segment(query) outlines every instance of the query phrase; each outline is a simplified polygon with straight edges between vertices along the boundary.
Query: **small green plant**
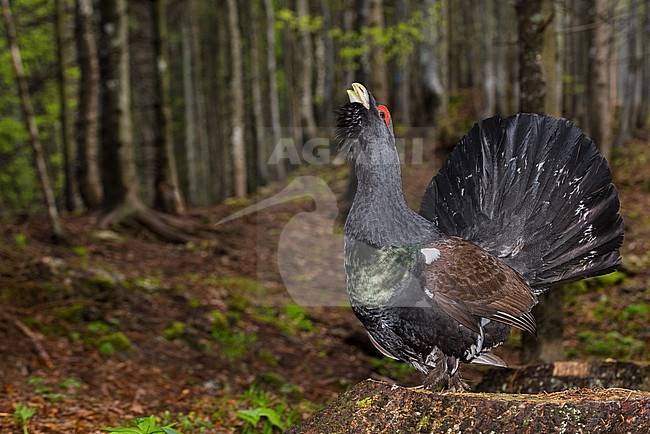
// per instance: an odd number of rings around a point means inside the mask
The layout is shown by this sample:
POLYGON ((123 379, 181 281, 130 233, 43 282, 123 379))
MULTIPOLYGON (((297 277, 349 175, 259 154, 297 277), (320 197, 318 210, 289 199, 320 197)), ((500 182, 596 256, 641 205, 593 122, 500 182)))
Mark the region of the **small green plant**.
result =
POLYGON ((27 243, 27 239, 26 235, 22 233, 18 233, 15 237, 15 243, 17 250, 23 250, 25 247, 27 243))
POLYGON ((283 432, 284 428, 281 418, 274 409, 265 407, 256 407, 258 408, 241 410, 237 412, 237 416, 247 422, 244 428, 244 433, 252 433, 259 432, 258 424, 263 421, 262 430, 263 434, 271 434, 275 428, 283 432))
POLYGON ((228 328, 214 327, 210 335, 211 339, 220 344, 221 349, 221 353, 225 358, 234 359, 241 357, 250 349, 250 345, 257 341, 257 335, 254 333, 246 333, 242 331, 234 330, 228 328))
POLYGON ((112 433, 137 434, 155 434, 159 433, 164 434, 182 434, 171 427, 175 425, 175 423, 164 426, 158 426, 156 423, 155 417, 152 415, 146 418, 138 418, 134 419, 132 425, 128 427, 102 427, 100 430, 112 433))
POLYGON ((29 434, 28 427, 28 421, 34 416, 36 412, 36 408, 22 403, 17 403, 15 410, 14 415, 18 423, 22 425, 23 434, 29 434))

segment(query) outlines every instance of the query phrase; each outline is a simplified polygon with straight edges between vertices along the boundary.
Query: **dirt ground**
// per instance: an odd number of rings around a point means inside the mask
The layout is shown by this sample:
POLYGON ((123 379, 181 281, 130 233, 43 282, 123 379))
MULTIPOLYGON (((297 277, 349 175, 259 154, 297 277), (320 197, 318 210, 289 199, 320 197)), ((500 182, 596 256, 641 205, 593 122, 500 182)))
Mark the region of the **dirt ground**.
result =
MULTIPOLYGON (((341 300, 342 268, 336 268, 340 253, 333 241, 341 238, 342 214, 332 218, 330 196, 320 201, 294 192, 283 203, 217 226, 219 220, 283 190, 281 185, 266 187, 257 197, 191 212, 189 218, 211 235, 188 245, 165 244, 137 226, 98 230, 95 216, 65 215, 64 226, 69 236, 69 246, 50 243, 46 220, 32 216, 13 216, 0 222, 0 433, 23 433, 23 420, 31 433, 97 433, 104 426, 128 425, 134 417, 156 415, 160 424, 176 422, 175 428, 184 433, 252 432, 285 429, 310 416, 349 387, 366 378, 392 379, 404 384, 417 384, 421 377, 407 367, 381 358, 368 343, 364 329, 341 300), (305 306, 296 301, 303 286, 314 281, 311 291, 328 298, 330 306, 305 306), (282 261, 288 258, 307 269, 304 276, 295 274, 291 290, 285 289, 282 261), (302 230, 286 230, 297 218, 324 209, 324 221, 304 219, 302 230), (296 244, 314 246, 312 251, 291 250, 296 244), (33 417, 19 417, 24 408, 36 409, 33 417)), ((565 347, 569 358, 648 359, 650 336, 650 177, 648 143, 636 142, 612 161, 626 223, 623 272, 612 282, 594 282, 566 290, 565 347)), ((404 167, 406 196, 414 209, 440 161, 427 155, 428 164, 404 167)), ((292 178, 311 176, 324 180, 335 195, 335 204, 342 208, 346 184, 346 168, 313 167, 299 170, 292 178)), ((511 363, 517 363, 517 337, 499 353, 511 363)))

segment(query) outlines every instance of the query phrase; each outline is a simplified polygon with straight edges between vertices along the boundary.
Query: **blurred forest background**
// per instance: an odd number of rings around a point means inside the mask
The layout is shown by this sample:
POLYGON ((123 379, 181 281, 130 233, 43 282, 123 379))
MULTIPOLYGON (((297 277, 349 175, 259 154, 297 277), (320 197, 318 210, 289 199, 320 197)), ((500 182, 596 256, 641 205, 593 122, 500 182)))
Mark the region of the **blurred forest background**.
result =
MULTIPOLYGON (((650 147, 650 0, 354 0, 0 0, 0 339, 0 432, 30 425, 38 432, 97 432, 98 427, 154 413, 161 425, 175 419, 181 432, 279 432, 303 420, 355 383, 369 377, 412 385, 422 380, 411 368, 378 355, 349 307, 301 306, 289 294, 278 268, 279 236, 295 217, 318 214, 317 198, 282 190, 300 175, 312 175, 327 184, 344 210, 350 197, 349 167, 331 163, 336 106, 348 101, 345 92, 354 80, 363 83, 391 111, 397 136, 423 138, 423 164, 403 165, 405 196, 414 207, 448 151, 477 120, 497 114, 507 116, 524 110, 569 118, 593 138, 610 161, 626 224, 622 268, 613 274, 575 283, 555 292, 549 309, 536 312, 540 333, 536 342, 516 332, 499 353, 510 365, 538 359, 647 360, 650 355, 650 147), (258 200, 274 197, 276 207, 221 225, 216 223, 258 200), (306 143, 315 138, 326 139, 315 149, 306 143)), ((341 218, 295 231, 305 250, 291 257, 323 263, 296 276, 303 284, 332 279, 342 261, 334 255, 312 254, 340 231, 341 218)), ((480 379, 495 371, 465 370, 473 387, 485 391, 480 379)))
MULTIPOLYGON (((49 176, 52 193, 49 208, 102 210, 109 214, 118 208, 140 209, 143 205, 178 214, 188 207, 212 205, 232 196, 241 197, 295 169, 296 160, 269 164, 270 156, 281 139, 292 139, 298 150, 310 138, 331 136, 335 107, 344 101, 344 90, 353 81, 363 82, 392 112, 399 133, 411 127, 434 127, 439 138, 454 137, 480 119, 495 114, 509 115, 519 111, 543 112, 572 119, 610 156, 612 146, 624 146, 633 130, 647 127, 650 97, 650 5, 644 0, 584 0, 500 2, 492 0, 412 0, 394 3, 380 0, 358 0, 353 3, 335 0, 175 1, 91 1, 3 0, 5 37, 0 42, 0 162, 0 207, 3 211, 43 211, 42 188, 46 188, 32 165, 35 142, 42 155, 41 178, 49 176), (15 66, 22 58, 20 94, 17 90, 15 66), (32 120, 26 129, 21 107, 32 120)), ((152 213, 142 219, 161 232, 152 213)))

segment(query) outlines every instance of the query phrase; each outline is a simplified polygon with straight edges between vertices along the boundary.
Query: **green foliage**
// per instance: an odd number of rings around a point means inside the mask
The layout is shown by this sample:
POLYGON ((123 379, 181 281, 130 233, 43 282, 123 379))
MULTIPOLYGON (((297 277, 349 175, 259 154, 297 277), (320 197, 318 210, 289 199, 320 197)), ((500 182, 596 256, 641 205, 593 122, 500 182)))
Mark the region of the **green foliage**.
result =
POLYGON ((334 28, 330 30, 329 36, 340 44, 339 56, 343 61, 344 70, 354 70, 358 68, 362 57, 368 54, 372 47, 379 45, 383 48, 386 61, 394 60, 403 65, 415 49, 417 43, 422 41, 426 26, 430 25, 420 11, 415 11, 408 19, 390 26, 378 27, 364 26, 359 31, 334 28))
POLYGON ((283 425, 279 415, 274 409, 265 407, 257 407, 257 408, 246 410, 241 410, 237 412, 237 416, 247 422, 246 426, 244 428, 245 433, 252 432, 258 432, 258 426, 261 420, 263 422, 262 431, 265 434, 270 434, 276 428, 281 431, 283 430, 283 425))
MULTIPOLYGON (((55 72, 57 62, 54 32, 54 3, 40 0, 14 0, 11 5, 15 21, 18 41, 25 70, 30 87, 30 94, 36 115, 36 119, 51 175, 61 174, 60 166, 62 158, 55 137, 57 131, 59 107, 58 100, 58 85, 55 72)), ((0 203, 12 209, 23 209, 32 211, 42 207, 40 190, 32 166, 32 154, 27 142, 27 134, 24 127, 11 59, 11 55, 4 37, 0 41, 0 160, 2 164, 0 175, 0 203)), ((61 194, 62 176, 52 176, 52 183, 57 195, 61 194)))
POLYGON ((112 355, 117 352, 121 352, 128 351, 132 346, 131 342, 125 334, 121 332, 117 332, 104 336, 100 337, 97 341, 97 345, 100 351, 104 354, 108 355, 112 355))
POLYGON ((262 432, 265 434, 269 434, 275 431, 284 431, 285 427, 282 419, 282 415, 291 418, 288 414, 289 409, 283 401, 275 401, 270 393, 262 391, 252 386, 247 392, 242 395, 242 401, 246 403, 250 408, 237 411, 237 416, 247 422, 244 428, 244 433, 255 433, 262 432))
POLYGON ((28 421, 34 416, 36 412, 36 408, 22 403, 17 403, 14 413, 14 416, 17 422, 22 425, 23 434, 29 434, 28 427, 28 421))
POLYGON ((400 361, 391 359, 387 357, 383 357, 381 358, 370 358, 370 361, 375 371, 380 375, 388 377, 397 381, 401 381, 405 379, 414 372, 411 365, 400 361))
POLYGON ((23 233, 17 233, 14 240, 16 248, 19 250, 23 250, 25 247, 27 243, 27 238, 25 234, 23 233))
POLYGON ((178 321, 173 321, 163 332, 163 336, 168 340, 174 340, 180 338, 186 331, 186 324, 182 322, 178 321))
POLYGON ((249 333, 239 330, 235 330, 229 327, 225 327, 214 324, 210 336, 212 340, 219 344, 221 356, 227 359, 236 359, 241 357, 249 351, 251 345, 257 341, 257 335, 251 332, 249 333))
POLYGON ((133 420, 133 424, 129 427, 102 427, 100 430, 112 433, 139 434, 155 434, 159 433, 164 434, 182 434, 171 427, 176 424, 172 424, 164 426, 159 426, 157 425, 155 416, 152 415, 146 418, 137 418, 133 420))
POLYGON ((645 343, 631 336, 625 336, 616 331, 606 332, 601 332, 590 330, 579 332, 578 336, 585 346, 581 349, 588 355, 605 358, 628 359, 635 359, 644 350, 645 343))

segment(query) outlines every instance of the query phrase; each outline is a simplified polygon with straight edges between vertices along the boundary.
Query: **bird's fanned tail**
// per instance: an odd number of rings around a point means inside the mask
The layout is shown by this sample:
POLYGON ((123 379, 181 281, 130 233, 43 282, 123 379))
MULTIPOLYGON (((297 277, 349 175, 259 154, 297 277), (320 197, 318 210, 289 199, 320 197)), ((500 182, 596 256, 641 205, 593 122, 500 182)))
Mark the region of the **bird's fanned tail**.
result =
POLYGON ((550 286, 612 271, 620 261, 619 249, 623 238, 623 221, 619 213, 619 202, 607 163, 592 140, 587 137, 571 122, 533 114, 521 114, 505 119, 494 117, 476 125, 454 149, 440 171, 432 180, 424 196, 420 213, 438 225, 443 233, 471 241, 504 261, 521 274, 531 287, 539 293, 550 286))

